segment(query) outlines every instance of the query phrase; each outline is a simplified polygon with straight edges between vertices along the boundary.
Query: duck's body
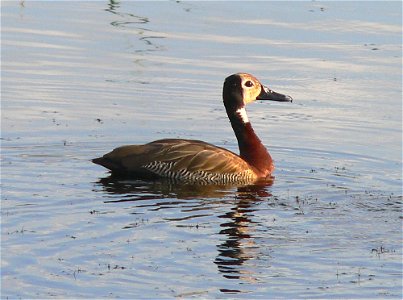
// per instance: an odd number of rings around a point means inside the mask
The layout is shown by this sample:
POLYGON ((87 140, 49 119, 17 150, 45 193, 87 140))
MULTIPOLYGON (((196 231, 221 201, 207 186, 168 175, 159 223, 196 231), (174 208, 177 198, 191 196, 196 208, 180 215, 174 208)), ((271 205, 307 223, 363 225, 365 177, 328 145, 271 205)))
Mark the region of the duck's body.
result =
POLYGON ((197 140, 171 139, 162 139, 143 145, 133 145, 123 146, 115 149, 111 152, 100 158, 93 160, 96 163, 102 165, 116 173, 123 175, 128 175, 134 177, 150 179, 163 178, 168 178, 180 181, 220 184, 243 182, 250 182, 256 180, 256 173, 252 170, 251 166, 240 157, 234 153, 225 149, 197 140))
POLYGON ((247 117, 244 105, 255 100, 293 101, 291 97, 275 93, 261 85, 258 80, 249 74, 239 73, 229 76, 225 81, 223 91, 224 105, 238 141, 240 155, 220 147, 215 146, 205 142, 196 140, 174 139, 164 139, 141 145, 131 145, 119 147, 99 158, 94 159, 93 162, 110 169, 113 173, 146 179, 167 178, 185 182, 209 184, 244 184, 267 178, 274 169, 272 158, 255 133, 247 117))

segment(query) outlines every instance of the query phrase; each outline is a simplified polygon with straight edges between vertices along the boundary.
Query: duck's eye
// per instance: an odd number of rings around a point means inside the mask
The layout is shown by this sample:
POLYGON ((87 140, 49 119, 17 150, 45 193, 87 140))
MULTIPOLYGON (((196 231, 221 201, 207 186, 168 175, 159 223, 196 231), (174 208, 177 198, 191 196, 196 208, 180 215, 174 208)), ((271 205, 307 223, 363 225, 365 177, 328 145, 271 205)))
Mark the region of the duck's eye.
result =
POLYGON ((254 85, 252 81, 246 81, 245 84, 246 87, 252 87, 254 85))

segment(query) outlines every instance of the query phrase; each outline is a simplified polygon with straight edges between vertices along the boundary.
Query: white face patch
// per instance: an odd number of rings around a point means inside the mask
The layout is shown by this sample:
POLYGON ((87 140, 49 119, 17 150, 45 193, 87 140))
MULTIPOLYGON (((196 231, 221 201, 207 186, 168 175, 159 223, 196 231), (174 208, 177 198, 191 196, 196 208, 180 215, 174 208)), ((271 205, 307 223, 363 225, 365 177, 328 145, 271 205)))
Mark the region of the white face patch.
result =
POLYGON ((246 111, 244 107, 237 109, 236 112, 241 118, 244 124, 245 123, 249 123, 249 121, 246 111))

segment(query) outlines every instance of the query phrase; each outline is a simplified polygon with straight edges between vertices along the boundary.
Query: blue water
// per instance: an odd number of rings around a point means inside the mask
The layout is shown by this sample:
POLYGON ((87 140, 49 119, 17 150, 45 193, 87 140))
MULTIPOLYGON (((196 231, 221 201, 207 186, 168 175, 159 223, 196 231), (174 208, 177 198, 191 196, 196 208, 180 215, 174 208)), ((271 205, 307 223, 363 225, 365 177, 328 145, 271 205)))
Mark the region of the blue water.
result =
POLYGON ((402 216, 402 197, 401 6, 400 2, 108 2, 85 2, 12 1, 2 2, 1 203, 1 298, 246 298, 402 298, 402 216), (221 97, 222 82, 226 76, 239 71, 251 73, 274 90, 292 96, 294 103, 255 103, 247 108, 252 125, 276 162, 273 184, 242 187, 211 187, 111 179, 106 170, 89 162, 119 145, 145 143, 159 138, 174 137, 200 139, 237 152, 237 144, 223 107, 221 97))

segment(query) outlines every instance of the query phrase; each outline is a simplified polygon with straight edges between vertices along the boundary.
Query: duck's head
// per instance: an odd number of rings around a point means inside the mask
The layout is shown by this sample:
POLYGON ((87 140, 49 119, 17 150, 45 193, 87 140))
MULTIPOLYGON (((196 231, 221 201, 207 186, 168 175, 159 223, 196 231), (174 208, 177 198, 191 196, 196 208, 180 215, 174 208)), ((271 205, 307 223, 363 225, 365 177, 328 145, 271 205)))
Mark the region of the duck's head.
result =
POLYGON ((292 97, 275 92, 269 88, 261 84, 253 75, 246 73, 236 73, 226 78, 224 83, 223 90, 223 98, 225 106, 228 108, 238 109, 243 107, 247 104, 256 100, 266 100, 286 102, 292 102, 292 97))

